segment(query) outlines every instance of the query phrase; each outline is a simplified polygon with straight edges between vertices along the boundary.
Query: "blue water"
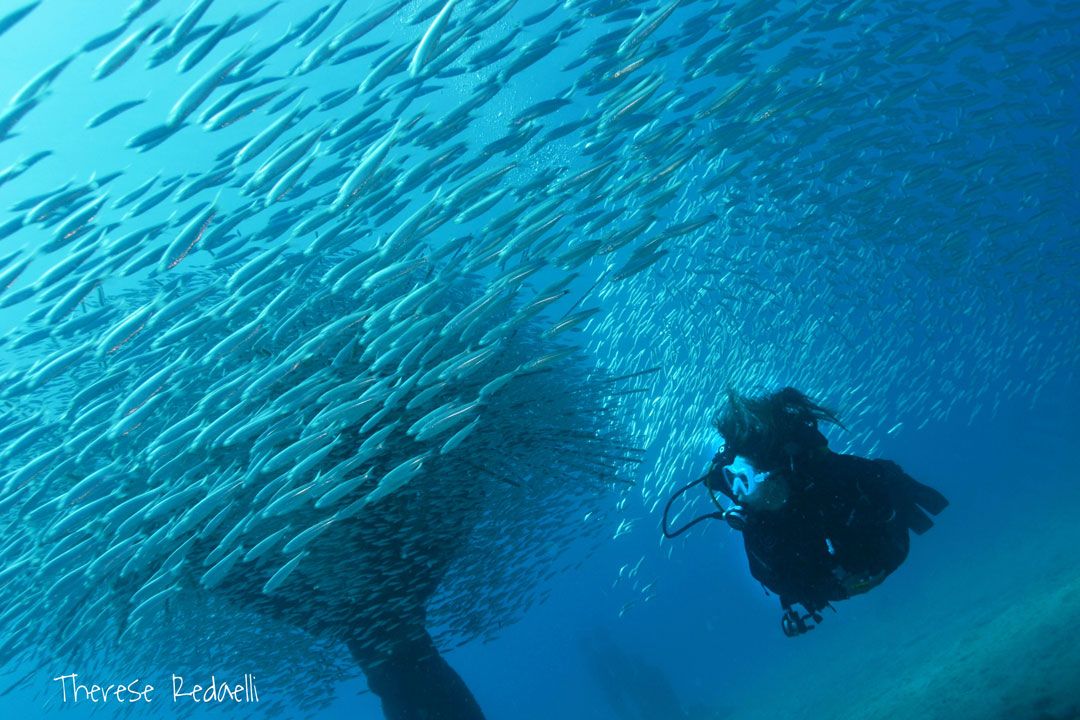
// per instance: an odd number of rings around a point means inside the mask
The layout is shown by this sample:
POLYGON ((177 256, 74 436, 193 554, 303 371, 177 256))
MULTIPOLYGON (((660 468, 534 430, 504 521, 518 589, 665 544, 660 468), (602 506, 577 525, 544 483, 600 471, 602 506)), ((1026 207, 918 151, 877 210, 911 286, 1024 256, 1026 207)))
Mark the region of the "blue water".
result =
MULTIPOLYGON (((1068 2, 815 3, 790 41, 771 20, 801 6, 791 2, 684 2, 622 63, 610 63, 620 43, 670 5, 649 1, 559 3, 550 18, 522 27, 551 1, 520 0, 475 43, 481 49, 519 30, 502 61, 457 73, 461 59, 425 82, 434 90, 403 104, 412 88, 401 71, 377 87, 388 98, 379 120, 444 118, 480 85, 563 22, 564 34, 553 52, 505 82, 442 149, 460 140, 472 153, 503 136, 521 111, 558 96, 571 103, 535 121, 542 133, 577 119, 583 126, 545 144, 538 141, 442 182, 446 189, 512 162, 516 166, 490 188, 519 188, 548 170, 563 178, 610 161, 619 171, 559 206, 565 243, 604 239, 653 215, 615 255, 581 264, 557 313, 597 306, 597 316, 570 334, 592 362, 614 374, 661 368, 610 410, 613 424, 645 453, 588 503, 595 519, 559 518, 558 542, 521 551, 561 558, 534 590, 545 600, 447 653, 489 718, 630 720, 795 717, 1080 718, 1080 661, 1066 630, 1080 620, 1075 559, 1080 390, 1077 376, 1080 201, 1077 82, 1080 11, 1068 2), (671 491, 699 474, 720 441, 708 423, 725 387, 774 388, 787 384, 802 388, 836 407, 849 429, 828 432, 833 448, 893 460, 952 501, 929 534, 913 538, 909 560, 877 590, 843 603, 809 636, 788 640, 779 630, 780 607, 750 576, 739 536, 715 522, 674 541, 661 540, 658 511, 671 491), (669 227, 713 213, 703 228, 663 242, 664 257, 625 279, 611 280, 633 251, 669 227), (657 92, 613 119, 612 108, 627 84, 601 78, 639 58, 628 82, 656 72, 657 92), (741 28, 760 40, 712 67, 704 60, 741 28), (693 117, 733 87, 738 90, 705 117, 693 117), (734 7, 734 27, 719 22, 734 7)), ((229 52, 263 48, 317 7, 290 0, 223 42, 187 74, 176 63, 197 40, 159 67, 148 68, 149 44, 107 79, 91 80, 94 67, 129 33, 157 21, 170 28, 189 7, 183 0, 161 0, 110 42, 78 56, 36 96, 41 100, 0 144, 0 169, 46 149, 53 154, 0 187, 0 210, 64 185, 122 170, 107 192, 113 200, 157 174, 195 179, 215 166, 215 156, 271 123, 274 100, 229 128, 211 133, 194 123, 145 153, 127 147, 128 139, 162 123, 179 96, 229 52), (147 101, 92 130, 85 121, 121 101, 147 101)), ((46 0, 0 37, 0 99, 122 20, 126 3, 46 0)), ((357 85, 387 49, 418 43, 430 21, 408 22, 431 4, 410 2, 359 42, 390 42, 363 57, 301 75, 289 74, 319 44, 383 2, 347 0, 326 30, 305 48, 287 43, 258 72, 276 87, 305 88, 300 105, 357 85)), ((380 718, 379 704, 360 678, 298 664, 276 670, 289 686, 259 685, 291 717, 380 718), (300 685, 318 702, 288 696, 300 685)), ((117 672, 110 649, 97 650, 98 667, 70 668, 61 651, 47 648, 2 667, 4 717, 91 717, 90 708, 60 704, 52 677, 63 672, 117 672)), ((163 249, 199 203, 214 201, 225 218, 248 203, 237 188, 267 155, 239 169, 236 183, 179 201, 173 192, 138 220, 103 212, 94 223, 119 223, 107 235, 164 221, 163 249)), ((0 373, 33 372, 33 362, 67 347, 67 339, 11 348, 33 325, 37 298, 0 310, 0 373)), ((381 132, 369 132, 338 154, 343 168, 326 184, 280 201, 240 229, 268 245, 277 236, 259 234, 275 211, 315 199, 323 207, 381 132)), ((149 648, 158 665, 130 670, 167 684, 170 649, 205 643, 209 653, 230 640, 187 635, 163 613, 149 648)), ((16 249, 35 259, 14 292, 72 250, 44 253, 52 229, 29 225, 0 240, 0 257, 16 249)), ((157 291, 163 275, 145 272, 108 278, 106 296, 126 311, 157 291)), ((343 253, 372 246, 433 195, 427 187, 402 193, 403 209, 361 231, 343 253)), ((216 0, 195 25, 209 30, 267 5, 216 0)), ((229 273, 198 245, 177 272, 219 284, 229 273)), ((483 224, 510 207, 506 199, 472 224, 440 226, 427 241, 434 247, 471 231, 479 248, 483 224)), ((287 138, 354 112, 365 93, 304 118, 287 138)), ((5 391, 3 409, 14 417, 54 402, 45 392, 5 391)), ((387 167, 408 169, 434 153, 420 143, 392 147, 387 167)), ((5 541, 41 530, 23 515, 4 515, 5 541)), ((459 0, 446 32, 466 30, 461 20, 489 4, 459 0)), ((521 202, 537 207, 561 186, 548 177, 521 202)), ((538 288, 571 274, 552 262, 535 279, 538 288)), ((108 366, 89 361, 79 366, 80 383, 108 366)), ((309 176, 331 165, 328 152, 314 159, 309 176)), ((238 677, 247 670, 233 658, 220 671, 238 677)), ((0 462, 5 477, 29 458, 0 462)), ((53 623, 47 602, 32 622, 53 623)), ((707 499, 694 495, 692 512, 709 510, 707 499)), ((0 557, 0 573, 20 558, 0 557)), ((162 701, 156 715, 180 712, 162 701)), ((515 585, 482 591, 515 594, 515 585)), ((5 0, 0 15, 22 6, 5 0)))

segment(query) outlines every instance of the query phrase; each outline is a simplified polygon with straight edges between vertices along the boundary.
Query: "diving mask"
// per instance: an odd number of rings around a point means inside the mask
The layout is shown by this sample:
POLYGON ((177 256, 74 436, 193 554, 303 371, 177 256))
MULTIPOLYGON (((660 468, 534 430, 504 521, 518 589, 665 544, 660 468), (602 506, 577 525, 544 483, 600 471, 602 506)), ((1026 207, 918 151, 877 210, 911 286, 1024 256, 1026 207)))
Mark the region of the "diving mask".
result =
POLYGON ((753 466, 748 459, 740 455, 736 455, 731 463, 722 468, 723 477, 732 495, 738 503, 754 510, 776 510, 787 501, 789 492, 787 482, 780 474, 760 471, 753 466))

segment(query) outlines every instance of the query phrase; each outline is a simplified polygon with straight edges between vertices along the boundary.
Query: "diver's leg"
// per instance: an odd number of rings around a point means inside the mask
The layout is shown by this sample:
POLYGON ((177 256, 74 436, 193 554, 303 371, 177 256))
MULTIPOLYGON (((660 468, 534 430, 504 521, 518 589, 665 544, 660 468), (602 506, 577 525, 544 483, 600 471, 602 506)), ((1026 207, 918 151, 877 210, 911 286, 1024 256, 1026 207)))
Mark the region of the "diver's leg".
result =
POLYGON ((369 687, 380 699, 386 720, 483 720, 484 716, 477 702, 462 679, 449 665, 436 648, 429 634, 422 628, 412 628, 409 633, 383 644, 376 650, 370 641, 349 642, 350 650, 366 675, 369 687))

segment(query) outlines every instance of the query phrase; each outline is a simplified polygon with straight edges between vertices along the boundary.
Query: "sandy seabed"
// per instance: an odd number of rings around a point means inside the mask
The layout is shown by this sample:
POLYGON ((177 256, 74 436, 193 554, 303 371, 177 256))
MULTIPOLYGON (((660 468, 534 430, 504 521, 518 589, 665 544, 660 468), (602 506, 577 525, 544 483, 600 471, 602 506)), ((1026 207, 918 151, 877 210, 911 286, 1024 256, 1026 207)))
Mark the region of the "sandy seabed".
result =
POLYGON ((936 585, 935 596, 922 598, 920 606, 909 608, 901 625, 880 624, 868 633, 866 624, 852 623, 836 630, 851 637, 834 638, 850 650, 838 658, 834 642, 811 646, 799 654, 799 668, 790 667, 773 674, 747 693, 758 700, 713 717, 737 720, 785 719, 816 720, 1080 720, 1080 522, 1064 518, 1032 528, 1015 529, 972 551, 971 561, 936 585))

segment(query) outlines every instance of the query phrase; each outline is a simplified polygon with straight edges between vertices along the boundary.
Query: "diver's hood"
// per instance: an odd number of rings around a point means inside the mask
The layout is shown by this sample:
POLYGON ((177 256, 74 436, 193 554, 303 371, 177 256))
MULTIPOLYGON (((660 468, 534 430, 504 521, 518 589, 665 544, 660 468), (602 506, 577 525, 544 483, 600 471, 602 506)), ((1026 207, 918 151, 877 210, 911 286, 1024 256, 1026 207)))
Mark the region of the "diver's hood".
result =
POLYGON ((746 457, 737 454, 732 462, 722 468, 724 479, 737 502, 753 510, 776 510, 788 500, 789 489, 786 481, 776 473, 763 472, 754 467, 746 457))
POLYGON ((794 423, 779 432, 754 435, 730 450, 758 473, 763 472, 790 468, 797 459, 813 456, 819 451, 828 447, 828 441, 815 424, 794 423))

